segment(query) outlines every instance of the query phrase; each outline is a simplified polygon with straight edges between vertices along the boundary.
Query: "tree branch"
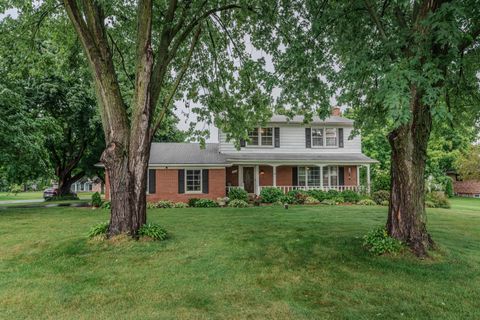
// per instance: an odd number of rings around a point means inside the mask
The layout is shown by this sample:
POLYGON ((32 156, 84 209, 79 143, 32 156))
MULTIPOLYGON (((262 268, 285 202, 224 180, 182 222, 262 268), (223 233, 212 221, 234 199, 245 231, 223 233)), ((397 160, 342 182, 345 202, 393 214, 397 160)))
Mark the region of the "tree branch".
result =
POLYGON ((156 122, 151 131, 151 137, 153 137, 155 133, 159 128, 163 119, 174 96, 177 91, 180 84, 190 64, 191 59, 195 48, 201 33, 201 27, 199 26, 192 40, 187 58, 180 71, 177 77, 169 94, 165 100, 162 106, 161 112, 159 116, 156 121, 156 122))

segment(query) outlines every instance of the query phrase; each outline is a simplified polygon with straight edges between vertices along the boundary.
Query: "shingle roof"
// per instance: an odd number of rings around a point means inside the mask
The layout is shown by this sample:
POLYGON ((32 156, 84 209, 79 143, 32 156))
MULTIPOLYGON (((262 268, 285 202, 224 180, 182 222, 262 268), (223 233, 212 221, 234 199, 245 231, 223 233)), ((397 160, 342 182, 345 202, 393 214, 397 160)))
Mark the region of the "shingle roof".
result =
POLYGON ((302 161, 306 162, 311 161, 322 163, 346 162, 365 163, 376 163, 377 161, 372 159, 361 153, 236 153, 232 154, 224 154, 228 162, 243 161, 268 161, 272 162, 293 161, 302 161))
MULTIPOLYGON (((334 123, 339 124, 349 124, 353 125, 354 121, 353 120, 338 116, 331 116, 325 119, 321 119, 320 117, 316 116, 312 118, 312 120, 311 124, 323 124, 327 123, 332 124, 334 123)), ((284 123, 303 124, 304 118, 304 116, 295 116, 291 119, 283 115, 274 115, 270 120, 271 123, 284 123)))
POLYGON ((205 149, 201 149, 199 143, 152 143, 149 163, 152 164, 226 164, 225 157, 219 153, 219 143, 207 143, 205 149))
POLYGON ((237 162, 260 161, 278 162, 287 161, 328 163, 332 162, 347 163, 375 163, 376 161, 360 153, 262 153, 243 153, 221 154, 219 151, 219 143, 207 143, 205 149, 201 149, 199 143, 152 143, 149 165, 156 165, 226 165, 237 162))

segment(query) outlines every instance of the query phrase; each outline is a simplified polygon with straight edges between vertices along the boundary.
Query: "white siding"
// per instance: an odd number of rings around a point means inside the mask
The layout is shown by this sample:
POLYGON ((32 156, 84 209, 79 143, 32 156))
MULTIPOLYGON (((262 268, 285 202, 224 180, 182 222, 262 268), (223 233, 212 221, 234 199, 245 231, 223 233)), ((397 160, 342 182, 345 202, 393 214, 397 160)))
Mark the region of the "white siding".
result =
MULTIPOLYGON (((338 125, 326 126, 337 128, 341 127, 344 128, 344 148, 320 147, 306 148, 305 133, 305 126, 295 125, 280 125, 276 124, 275 126, 280 128, 280 148, 266 147, 245 147, 238 150, 235 148, 232 142, 227 142, 225 133, 219 131, 220 152, 225 153, 257 153, 261 152, 272 153, 320 153, 324 152, 333 153, 361 153, 361 139, 360 135, 355 136, 351 141, 349 138, 353 127, 339 126, 338 125)), ((314 128, 323 126, 311 126, 314 128)))

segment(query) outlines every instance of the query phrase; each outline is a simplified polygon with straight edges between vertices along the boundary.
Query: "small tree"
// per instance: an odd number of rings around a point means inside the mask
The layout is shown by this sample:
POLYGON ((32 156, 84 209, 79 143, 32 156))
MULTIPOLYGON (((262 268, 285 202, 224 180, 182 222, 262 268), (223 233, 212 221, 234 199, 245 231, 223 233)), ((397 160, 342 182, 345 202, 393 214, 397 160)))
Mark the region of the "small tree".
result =
POLYGON ((460 155, 457 160, 456 163, 457 170, 461 178, 465 180, 480 180, 480 145, 472 145, 468 150, 460 155))

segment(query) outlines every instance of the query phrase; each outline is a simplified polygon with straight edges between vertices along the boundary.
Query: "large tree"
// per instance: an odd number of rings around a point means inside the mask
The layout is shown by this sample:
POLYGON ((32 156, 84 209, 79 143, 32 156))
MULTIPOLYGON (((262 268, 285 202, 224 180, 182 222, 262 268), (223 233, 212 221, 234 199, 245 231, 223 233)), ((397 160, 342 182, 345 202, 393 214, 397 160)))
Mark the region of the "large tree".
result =
POLYGON ((254 10, 244 1, 155 1, 151 0, 125 1, 63 0, 63 6, 81 42, 91 70, 101 115, 106 145, 101 160, 104 164, 110 181, 112 206, 109 230, 110 235, 125 233, 135 236, 139 227, 146 222, 146 174, 151 142, 174 101, 184 98, 201 103, 205 108, 196 108, 201 120, 213 122, 211 115, 215 115, 215 124, 224 130, 234 133, 228 137, 246 137, 248 126, 265 118, 270 112, 268 107, 271 101, 266 93, 271 89, 268 74, 263 71, 264 61, 253 59, 246 53, 242 44, 244 32, 235 26, 254 10))
MULTIPOLYGON (((478 73, 480 69, 480 8, 475 0, 454 1, 431 0, 415 1, 382 1, 364 0, 351 2, 340 1, 330 2, 328 12, 336 14, 326 18, 334 21, 324 30, 325 24, 313 25, 314 29, 330 39, 331 51, 338 59, 338 71, 333 76, 334 82, 341 85, 341 101, 349 103, 359 112, 358 125, 366 127, 381 124, 389 129, 388 139, 391 147, 391 198, 388 215, 387 228, 390 235, 407 243, 417 256, 425 256, 433 241, 427 231, 424 200, 425 194, 425 171, 428 144, 432 127, 442 122, 455 123, 459 117, 472 122, 478 119, 479 92, 478 73)), ((320 10, 320 15, 327 12, 320 10)))

